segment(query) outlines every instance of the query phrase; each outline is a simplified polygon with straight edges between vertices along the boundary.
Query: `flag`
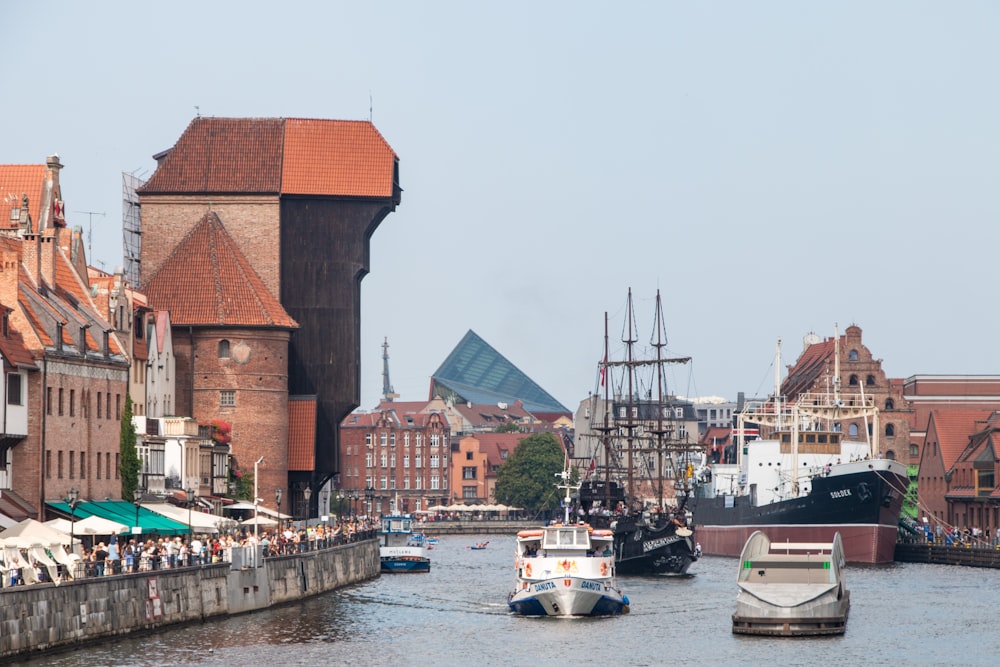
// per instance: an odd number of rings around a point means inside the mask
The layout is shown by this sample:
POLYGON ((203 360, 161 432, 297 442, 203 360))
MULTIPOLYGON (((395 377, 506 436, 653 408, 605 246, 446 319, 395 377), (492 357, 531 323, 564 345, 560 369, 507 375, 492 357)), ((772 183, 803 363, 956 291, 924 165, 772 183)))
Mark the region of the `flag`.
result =
POLYGON ((600 367, 600 386, 605 386, 605 380, 607 364, 607 356, 606 353, 600 367))
POLYGON ((596 460, 592 459, 589 466, 587 473, 584 478, 584 479, 588 479, 590 475, 594 472, 596 467, 595 461, 596 460))

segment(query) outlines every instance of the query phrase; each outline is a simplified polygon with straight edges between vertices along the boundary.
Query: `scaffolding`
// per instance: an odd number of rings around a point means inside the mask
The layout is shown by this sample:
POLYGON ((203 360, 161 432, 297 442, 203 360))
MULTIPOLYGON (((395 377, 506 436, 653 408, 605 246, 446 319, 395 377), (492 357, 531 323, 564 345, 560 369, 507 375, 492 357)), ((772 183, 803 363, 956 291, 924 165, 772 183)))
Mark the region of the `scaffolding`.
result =
POLYGON ((129 284, 135 287, 139 287, 141 272, 141 213, 139 201, 136 190, 145 182, 133 173, 123 173, 122 203, 124 266, 124 275, 129 284))

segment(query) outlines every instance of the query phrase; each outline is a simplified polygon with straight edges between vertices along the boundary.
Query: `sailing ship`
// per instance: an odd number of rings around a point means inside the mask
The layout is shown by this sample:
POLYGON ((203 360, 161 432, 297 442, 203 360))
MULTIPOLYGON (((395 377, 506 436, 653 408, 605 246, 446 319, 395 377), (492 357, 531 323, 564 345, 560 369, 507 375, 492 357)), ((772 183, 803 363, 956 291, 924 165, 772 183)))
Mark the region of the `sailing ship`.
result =
POLYGON ((780 339, 776 355, 774 395, 765 401, 750 401, 738 415, 735 430, 735 462, 708 463, 699 473, 689 504, 704 554, 736 557, 753 531, 765 531, 773 542, 831 542, 839 531, 848 563, 887 563, 893 560, 902 504, 909 482, 904 464, 883 458, 878 454, 878 408, 860 385, 858 393, 843 393, 840 388, 839 347, 835 352, 835 369, 830 393, 804 393, 785 401, 780 395, 780 339), (860 422, 859 438, 844 434, 845 424, 860 422))
POLYGON ((609 359, 608 316, 605 312, 604 358, 599 364, 599 383, 603 390, 592 393, 590 435, 599 441, 599 446, 593 448, 590 467, 579 492, 581 510, 595 527, 613 530, 614 556, 618 573, 623 575, 684 574, 700 555, 690 525, 690 515, 685 505, 688 498, 691 466, 687 461, 694 450, 693 434, 686 432, 685 423, 695 420, 692 404, 668 393, 666 366, 688 363, 691 357, 669 358, 664 354, 667 343, 661 297, 657 290, 650 358, 639 358, 631 288, 628 293, 623 360, 609 359))
POLYGON ((584 522, 570 523, 570 490, 578 487, 570 485, 571 476, 568 467, 558 475, 562 480, 560 487, 565 490, 565 516, 563 522, 550 524, 537 529, 522 530, 517 535, 515 558, 515 590, 508 594, 508 606, 513 613, 528 616, 591 616, 620 615, 629 612, 630 602, 616 584, 612 546, 613 538, 610 530, 595 530, 584 522))

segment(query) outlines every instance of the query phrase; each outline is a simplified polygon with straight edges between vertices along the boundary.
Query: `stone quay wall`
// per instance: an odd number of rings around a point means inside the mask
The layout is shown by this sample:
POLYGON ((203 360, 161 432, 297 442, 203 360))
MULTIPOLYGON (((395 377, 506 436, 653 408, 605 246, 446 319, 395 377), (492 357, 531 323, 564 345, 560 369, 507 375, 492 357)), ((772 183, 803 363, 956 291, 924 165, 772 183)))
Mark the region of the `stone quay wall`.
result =
POLYGON ((321 550, 259 560, 248 565, 237 562, 100 577, 56 584, 34 584, 0 589, 0 663, 37 653, 58 651, 133 633, 154 631, 171 626, 255 611, 305 598, 377 577, 379 573, 378 540, 367 540, 321 550))

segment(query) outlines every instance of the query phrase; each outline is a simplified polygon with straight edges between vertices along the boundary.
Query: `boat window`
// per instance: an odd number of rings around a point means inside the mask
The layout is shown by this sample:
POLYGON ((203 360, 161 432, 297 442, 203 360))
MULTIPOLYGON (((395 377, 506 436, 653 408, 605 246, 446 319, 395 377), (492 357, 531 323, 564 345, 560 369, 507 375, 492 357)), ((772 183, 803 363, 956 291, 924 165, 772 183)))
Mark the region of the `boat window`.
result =
POLYGON ((817 442, 822 444, 826 444, 828 442, 828 438, 827 434, 819 434, 817 437, 817 442))

